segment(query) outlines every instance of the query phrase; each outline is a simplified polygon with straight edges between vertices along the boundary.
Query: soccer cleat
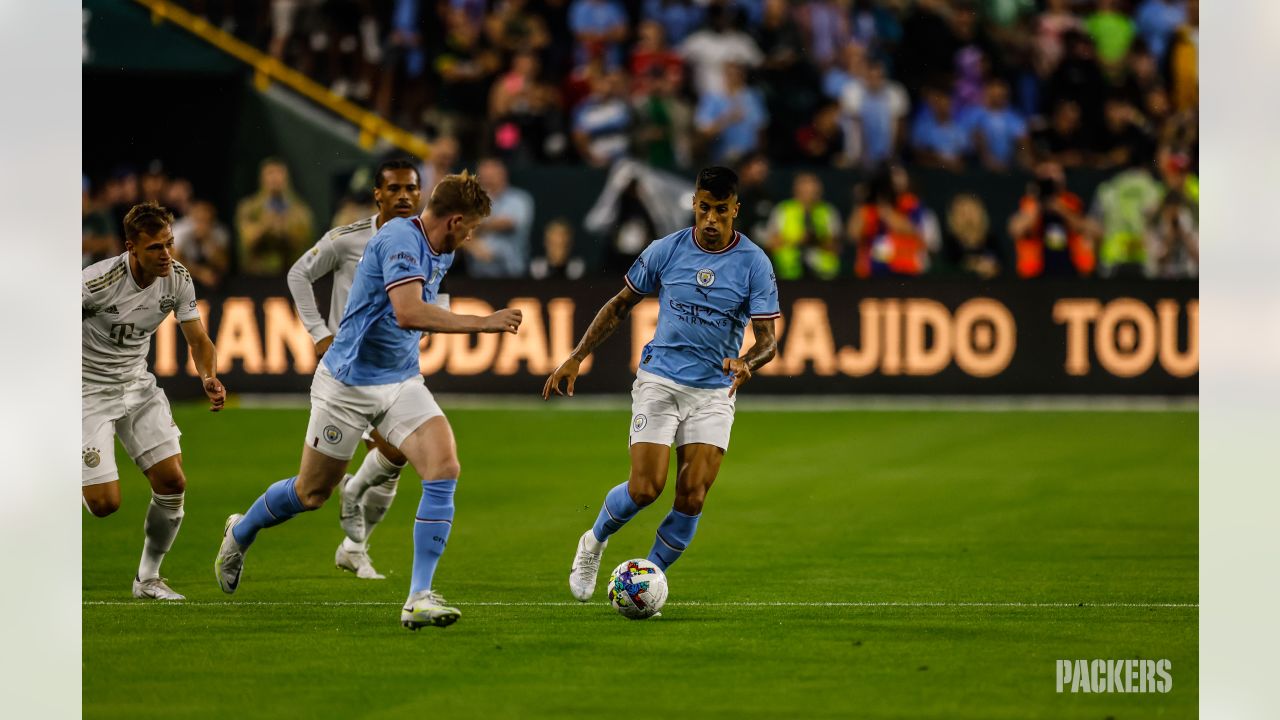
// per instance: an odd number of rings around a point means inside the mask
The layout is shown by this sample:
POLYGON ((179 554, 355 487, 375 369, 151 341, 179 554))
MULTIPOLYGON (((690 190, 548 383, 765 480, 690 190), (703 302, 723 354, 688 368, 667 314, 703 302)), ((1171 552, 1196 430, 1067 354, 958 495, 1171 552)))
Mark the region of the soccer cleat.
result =
POLYGON ((157 577, 146 580, 140 580, 135 577, 132 586, 132 592, 134 597, 139 599, 176 600, 185 600, 186 598, 169 587, 165 579, 157 577))
POLYGON ((234 593, 238 587, 244 560, 244 551, 235 540, 232 529, 243 518, 241 514, 237 513, 229 516, 224 526, 224 537, 214 564, 215 575, 221 589, 228 594, 234 593))
POLYGON ((442 597, 430 590, 424 590, 410 596, 402 610, 401 617, 401 626, 415 631, 426 626, 446 627, 457 621, 460 616, 460 611, 455 608, 444 606, 445 601, 442 597))
POLYGON ((385 575, 379 574, 372 565, 367 550, 353 551, 348 550, 344 542, 339 544, 335 557, 335 563, 338 568, 354 573, 359 579, 385 579, 385 575))
POLYGON ((367 538, 363 494, 358 495, 348 492, 352 475, 347 473, 341 482, 339 490, 340 494, 339 513, 340 524, 345 534, 354 542, 364 542, 367 538))
POLYGON ((596 544, 593 531, 589 529, 579 540, 569 579, 569 584, 572 595, 581 602, 589 601, 594 592, 600 561, 609 540, 599 543, 599 549, 593 552, 588 544, 596 544))

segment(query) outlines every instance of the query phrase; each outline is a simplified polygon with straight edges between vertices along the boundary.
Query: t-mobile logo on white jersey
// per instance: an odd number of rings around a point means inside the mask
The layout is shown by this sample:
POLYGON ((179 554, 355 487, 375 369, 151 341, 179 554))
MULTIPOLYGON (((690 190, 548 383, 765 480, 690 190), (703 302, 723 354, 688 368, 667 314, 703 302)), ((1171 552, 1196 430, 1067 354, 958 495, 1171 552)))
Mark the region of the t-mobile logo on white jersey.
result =
POLYGON ((1057 692, 1086 693, 1167 693, 1172 689, 1171 662, 1167 659, 1154 660, 1148 659, 1130 659, 1118 660, 1096 659, 1058 659, 1056 663, 1057 692))

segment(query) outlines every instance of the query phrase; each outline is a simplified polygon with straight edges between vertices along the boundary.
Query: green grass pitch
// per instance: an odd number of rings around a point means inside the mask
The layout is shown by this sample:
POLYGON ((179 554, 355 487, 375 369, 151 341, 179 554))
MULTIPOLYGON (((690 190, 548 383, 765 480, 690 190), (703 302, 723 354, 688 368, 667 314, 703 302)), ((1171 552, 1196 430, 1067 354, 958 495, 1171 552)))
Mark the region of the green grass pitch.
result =
MULTIPOLYGON (((420 491, 409 471, 387 519, 372 536, 371 555, 387 581, 362 581, 333 567, 339 538, 336 503, 260 534, 235 597, 220 593, 211 570, 225 516, 242 511, 270 482, 296 473, 306 411, 231 408, 216 416, 196 406, 177 406, 188 479, 186 520, 163 572, 189 602, 167 605, 133 600, 129 592, 140 549, 147 485, 120 449, 124 506, 112 518, 83 520, 83 704, 85 717, 563 718, 568 717, 899 718, 1193 718, 1198 705, 1197 415, 1193 413, 764 412, 743 398, 730 448, 692 547, 670 573, 671 594, 662 618, 634 623, 614 614, 602 592, 587 606, 573 603, 565 581, 577 537, 591 523, 606 490, 626 477, 627 411, 536 409, 451 411, 463 466, 451 543, 437 574, 437 588, 464 613, 453 627, 409 632, 397 624, 411 560, 411 520, 420 491), (1167 694, 1057 694, 1056 659, 1169 658, 1174 688, 1167 694)), ((673 492, 669 492, 613 538, 603 566, 646 555, 673 492)))

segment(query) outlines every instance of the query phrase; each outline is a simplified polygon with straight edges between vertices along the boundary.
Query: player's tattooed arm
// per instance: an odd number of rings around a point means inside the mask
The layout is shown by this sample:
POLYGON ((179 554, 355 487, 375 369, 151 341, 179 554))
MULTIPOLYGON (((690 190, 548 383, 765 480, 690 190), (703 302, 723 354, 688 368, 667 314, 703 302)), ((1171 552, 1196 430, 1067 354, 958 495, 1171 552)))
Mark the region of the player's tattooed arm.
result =
POLYGON ((776 354, 776 339, 773 318, 761 319, 752 318, 752 327, 756 341, 741 358, 724 358, 722 368, 726 374, 732 374, 734 379, 728 395, 733 396, 739 387, 751 378, 756 370, 768 363, 776 354))
POLYGON ((545 401, 551 394, 572 396, 576 379, 582 362, 617 329, 630 312, 632 308, 642 300, 644 296, 632 290, 625 286, 621 291, 607 302, 599 311, 570 355, 548 378, 544 385, 542 396, 545 401), (566 391, 561 391, 560 384, 567 380, 566 391))

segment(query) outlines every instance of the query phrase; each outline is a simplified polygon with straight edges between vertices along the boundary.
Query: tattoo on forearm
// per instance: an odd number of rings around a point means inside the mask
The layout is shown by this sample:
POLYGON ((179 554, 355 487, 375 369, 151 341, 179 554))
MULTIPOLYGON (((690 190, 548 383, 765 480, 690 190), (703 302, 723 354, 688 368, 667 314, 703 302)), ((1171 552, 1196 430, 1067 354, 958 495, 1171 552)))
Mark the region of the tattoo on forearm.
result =
POLYGON ((601 308, 570 355, 581 362, 597 347, 614 332, 628 314, 632 306, 618 297, 614 297, 601 308))
POLYGON ((776 351, 776 340, 774 332, 774 322, 771 318, 767 320, 752 320, 752 326, 755 337, 755 342, 742 359, 746 361, 753 373, 774 358, 776 351))

